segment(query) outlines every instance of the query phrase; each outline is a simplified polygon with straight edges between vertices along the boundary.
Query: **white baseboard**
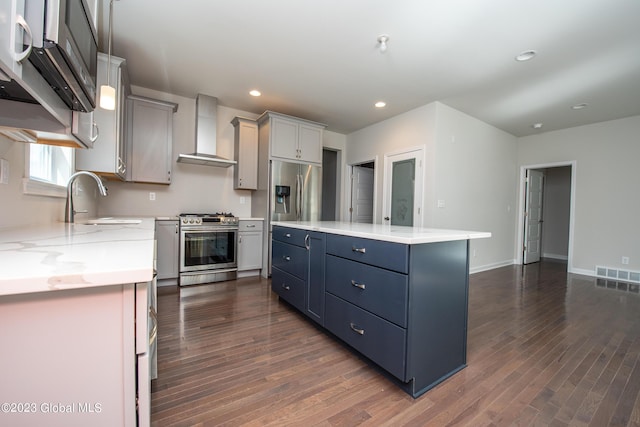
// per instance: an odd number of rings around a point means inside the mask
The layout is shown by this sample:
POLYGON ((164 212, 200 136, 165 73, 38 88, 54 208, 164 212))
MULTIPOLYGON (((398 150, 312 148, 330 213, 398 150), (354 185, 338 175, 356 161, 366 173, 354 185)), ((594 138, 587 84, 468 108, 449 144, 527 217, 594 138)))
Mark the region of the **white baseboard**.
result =
POLYGON ((568 256, 566 255, 557 254, 547 253, 543 253, 542 256, 544 258, 548 258, 566 261, 568 261, 568 256))
POLYGON ((481 266, 470 267, 469 272, 471 274, 477 273, 494 269, 507 266, 510 265, 516 264, 516 260, 514 259, 510 259, 512 260, 506 260, 495 263, 483 265, 481 266))
POLYGON ((582 269, 576 268, 570 268, 569 267, 568 272, 574 274, 578 274, 588 276, 595 277, 595 271, 591 270, 582 269))

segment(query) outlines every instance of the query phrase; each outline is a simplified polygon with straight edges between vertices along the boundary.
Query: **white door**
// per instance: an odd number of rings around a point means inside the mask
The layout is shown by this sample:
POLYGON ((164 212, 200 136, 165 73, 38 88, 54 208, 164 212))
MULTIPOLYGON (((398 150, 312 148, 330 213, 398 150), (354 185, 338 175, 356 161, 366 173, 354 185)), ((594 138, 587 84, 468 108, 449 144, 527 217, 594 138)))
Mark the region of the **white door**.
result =
POLYGON ((374 183, 374 169, 361 166, 353 166, 352 171, 352 187, 351 192, 352 196, 351 209, 351 221, 359 223, 373 223, 373 205, 374 183))
POLYGON ((524 264, 534 263, 540 261, 541 249, 541 236, 544 179, 544 173, 538 170, 527 170, 526 186, 527 188, 525 202, 524 241, 523 256, 524 264))
POLYGON ((410 151, 385 156, 385 182, 383 194, 384 206, 383 223, 392 225, 415 226, 422 226, 423 149, 419 148, 410 151))

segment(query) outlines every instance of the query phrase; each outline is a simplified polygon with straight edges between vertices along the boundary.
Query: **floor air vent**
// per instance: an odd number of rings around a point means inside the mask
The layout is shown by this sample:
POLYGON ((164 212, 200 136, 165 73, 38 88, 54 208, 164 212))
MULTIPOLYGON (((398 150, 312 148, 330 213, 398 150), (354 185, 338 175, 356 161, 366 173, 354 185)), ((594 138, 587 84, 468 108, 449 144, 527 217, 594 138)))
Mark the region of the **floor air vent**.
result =
POLYGON ((627 282, 640 283, 640 272, 634 271, 624 270, 601 266, 596 266, 596 276, 602 278, 627 282))

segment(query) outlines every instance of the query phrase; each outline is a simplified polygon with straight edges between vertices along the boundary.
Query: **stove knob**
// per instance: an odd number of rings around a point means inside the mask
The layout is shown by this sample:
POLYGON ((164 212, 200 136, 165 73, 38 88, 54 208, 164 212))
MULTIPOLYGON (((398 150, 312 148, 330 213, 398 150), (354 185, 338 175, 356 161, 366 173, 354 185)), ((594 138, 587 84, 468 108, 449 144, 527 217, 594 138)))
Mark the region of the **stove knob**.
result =
POLYGON ((197 224, 201 224, 202 222, 203 221, 199 218, 195 220, 197 221, 196 222, 197 224))

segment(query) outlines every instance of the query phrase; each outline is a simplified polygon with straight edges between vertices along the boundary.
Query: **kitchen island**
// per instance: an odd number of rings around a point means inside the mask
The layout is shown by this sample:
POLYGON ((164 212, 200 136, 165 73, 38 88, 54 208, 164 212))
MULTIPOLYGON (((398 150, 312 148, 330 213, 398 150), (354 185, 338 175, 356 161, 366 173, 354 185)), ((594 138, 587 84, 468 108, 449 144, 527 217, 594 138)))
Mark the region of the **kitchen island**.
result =
POLYGON ((466 366, 466 351, 469 256, 469 240, 490 237, 490 233, 480 232, 337 222, 308 221, 304 222, 272 222, 272 289, 280 297, 372 362, 415 399, 466 366))
POLYGON ((154 327, 148 313, 153 292, 154 256, 154 219, 111 219, 100 222, 80 224, 54 223, 41 226, 6 228, 0 230, 0 338, 3 348, 0 354, 0 401, 4 405, 0 414, 0 425, 49 426, 124 426, 149 425, 150 409, 150 336, 154 327))

